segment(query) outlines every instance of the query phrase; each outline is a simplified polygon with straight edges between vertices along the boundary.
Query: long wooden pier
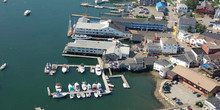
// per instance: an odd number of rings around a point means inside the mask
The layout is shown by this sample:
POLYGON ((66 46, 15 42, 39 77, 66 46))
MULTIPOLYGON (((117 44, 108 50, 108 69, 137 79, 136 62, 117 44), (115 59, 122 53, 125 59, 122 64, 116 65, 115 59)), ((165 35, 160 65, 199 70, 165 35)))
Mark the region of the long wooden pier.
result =
POLYGON ((108 91, 110 91, 110 88, 109 88, 107 80, 105 76, 105 75, 104 71, 102 74, 102 78, 106 89, 108 91))
POLYGON ((72 16, 81 17, 86 16, 84 17, 95 19, 102 19, 99 17, 88 16, 76 14, 72 14, 72 16))

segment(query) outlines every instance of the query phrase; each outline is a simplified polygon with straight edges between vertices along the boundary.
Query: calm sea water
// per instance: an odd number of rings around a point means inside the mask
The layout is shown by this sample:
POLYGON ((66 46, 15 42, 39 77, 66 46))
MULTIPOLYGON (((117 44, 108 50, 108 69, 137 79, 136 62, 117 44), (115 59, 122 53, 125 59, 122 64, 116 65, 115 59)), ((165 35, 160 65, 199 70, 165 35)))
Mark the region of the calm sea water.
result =
MULTIPOLYGON (((66 36, 68 25, 68 21, 70 13, 74 13, 79 14, 86 13, 86 8, 80 7, 79 4, 84 1, 76 0, 8 0, 8 3, 4 4, 1 0, 0 5, 0 63, 7 62, 8 66, 4 71, 0 71, 0 110, 29 110, 34 109, 35 106, 40 106, 48 110, 71 110, 75 109, 82 110, 96 109, 103 110, 148 110, 161 108, 162 106, 155 98, 153 95, 155 84, 152 79, 152 77, 148 73, 134 74, 126 71, 125 75, 132 88, 130 89, 122 89, 122 79, 115 79, 111 80, 111 84, 117 85, 112 94, 98 99, 93 98, 85 99, 76 99, 70 100, 69 98, 56 100, 48 97, 46 87, 50 87, 53 92, 54 90, 54 86, 56 82, 60 82, 65 90, 68 91, 67 87, 68 83, 81 82, 85 80, 90 83, 96 82, 100 82, 103 84, 102 79, 93 74, 89 73, 89 68, 87 68, 87 72, 83 75, 78 73, 75 68, 71 68, 70 73, 65 75, 61 73, 60 68, 54 76, 50 76, 44 73, 43 70, 46 62, 57 63, 78 64, 82 63, 87 64, 94 65, 98 62, 92 59, 70 58, 62 57, 61 54, 65 45, 69 40, 66 36), (24 17, 23 14, 26 9, 30 9, 33 13, 28 17, 24 17)), ((103 12, 101 10, 90 8, 88 8, 88 14, 92 16, 99 16, 99 12, 103 12)))

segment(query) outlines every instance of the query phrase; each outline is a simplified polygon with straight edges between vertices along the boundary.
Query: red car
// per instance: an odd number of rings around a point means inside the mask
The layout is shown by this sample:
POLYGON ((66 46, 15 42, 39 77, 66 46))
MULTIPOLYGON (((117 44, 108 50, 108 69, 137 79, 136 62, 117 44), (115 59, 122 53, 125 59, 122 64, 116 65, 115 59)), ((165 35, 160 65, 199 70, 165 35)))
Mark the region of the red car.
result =
POLYGON ((187 45, 188 47, 192 47, 192 45, 187 45))

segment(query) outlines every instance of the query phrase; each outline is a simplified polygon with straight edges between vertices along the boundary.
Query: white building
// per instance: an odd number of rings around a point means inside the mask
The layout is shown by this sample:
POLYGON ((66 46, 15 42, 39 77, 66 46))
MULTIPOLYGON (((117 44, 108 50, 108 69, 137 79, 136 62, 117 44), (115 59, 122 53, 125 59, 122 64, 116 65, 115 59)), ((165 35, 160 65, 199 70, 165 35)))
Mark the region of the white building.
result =
POLYGON ((131 35, 129 31, 126 31, 125 26, 115 23, 112 23, 111 20, 100 20, 100 22, 89 22, 89 19, 85 17, 80 17, 82 18, 79 18, 77 23, 76 24, 74 29, 75 33, 75 34, 79 34, 95 36, 110 37, 130 37, 131 35))
POLYGON ((171 63, 168 61, 164 59, 160 59, 162 60, 158 60, 154 62, 154 64, 153 69, 157 71, 160 71, 164 68, 171 66, 171 63))
POLYGON ((130 48, 122 45, 122 44, 119 43, 114 41, 100 41, 82 40, 75 40, 75 42, 72 42, 68 43, 64 50, 64 53, 75 54, 84 54, 88 55, 103 56, 112 60, 115 60, 125 58, 129 56, 130 48))
POLYGON ((193 37, 193 35, 188 33, 188 32, 181 30, 180 30, 178 35, 178 39, 182 42, 190 43, 190 42, 193 37))
POLYGON ((193 53, 191 52, 185 52, 185 54, 183 55, 178 56, 174 56, 170 58, 170 62, 172 62, 174 64, 183 66, 188 68, 196 66, 198 66, 197 63, 196 59, 193 53))
POLYGON ((177 41, 173 38, 161 38, 160 40, 161 50, 162 48, 162 53, 171 54, 177 54, 177 50, 178 46, 177 41))
POLYGON ((187 13, 188 11, 188 7, 184 4, 177 4, 177 12, 180 13, 187 13))

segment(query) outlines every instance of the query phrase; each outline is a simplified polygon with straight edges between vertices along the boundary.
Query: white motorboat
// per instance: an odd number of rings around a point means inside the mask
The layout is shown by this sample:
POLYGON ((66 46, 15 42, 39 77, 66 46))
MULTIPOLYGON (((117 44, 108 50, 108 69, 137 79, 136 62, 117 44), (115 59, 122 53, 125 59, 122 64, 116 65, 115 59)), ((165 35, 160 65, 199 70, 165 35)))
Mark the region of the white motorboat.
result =
POLYGON ((124 83, 123 82, 123 87, 126 88, 128 88, 126 84, 124 83))
POLYGON ((103 90, 105 91, 101 92, 102 96, 103 95, 111 94, 112 91, 103 90))
POLYGON ((82 90, 85 91, 86 91, 87 87, 86 82, 82 82, 82 90))
POLYGON ((56 83, 55 88, 56 92, 57 92, 61 93, 62 91, 62 85, 61 87, 60 83, 56 83))
POLYGON ((32 10, 27 10, 24 12, 24 16, 26 16, 30 15, 31 11, 32 10))
POLYGON ((86 94, 85 93, 81 93, 81 97, 84 98, 86 97, 86 94))
POLYGON ((96 70, 96 75, 101 76, 102 72, 101 67, 100 69, 100 65, 96 65, 95 72, 96 70))
POLYGON ((7 64, 5 62, 0 68, 0 70, 4 70, 6 68, 7 64))
POLYGON ((102 97, 102 95, 100 91, 97 91, 98 96, 101 97, 102 97))
POLYGON ((53 75, 55 72, 56 74, 57 66, 56 64, 52 64, 51 71, 50 70, 49 75, 53 75))
POLYGON ((86 97, 91 97, 91 93, 89 92, 87 92, 86 95, 86 97))
POLYGON ((66 93, 57 92, 54 96, 53 94, 53 98, 61 98, 66 96, 68 94, 66 93))
POLYGON ((79 83, 76 82, 74 85, 75 92, 76 91, 80 91, 80 87, 79 83))
POLYGON ((92 89, 96 90, 97 88, 97 86, 94 82, 92 85, 92 89))
POLYGON ((84 64, 82 64, 79 66, 79 70, 77 70, 81 73, 84 73, 85 69, 84 64))
POLYGON ((97 83, 97 88, 98 90, 102 89, 102 85, 99 83, 97 83))
POLYGON ((91 90, 92 89, 91 84, 87 84, 87 90, 91 90))
POLYGON ((71 39, 76 40, 88 40, 93 38, 91 36, 83 35, 75 35, 71 37, 73 38, 71 39))
POLYGON ((68 72, 69 67, 65 64, 63 64, 62 69, 63 74, 64 73, 68 72))
POLYGON ((77 98, 81 98, 81 97, 80 93, 78 93, 76 94, 77 98))
POLYGON ((76 96, 74 94, 70 93, 69 97, 70 95, 70 99, 72 99, 76 96))
POLYGON ((97 99, 98 97, 98 93, 96 92, 94 92, 94 95, 97 99))
POLYGON ((105 8, 103 6, 95 5, 97 6, 93 6, 96 8, 105 8))
POLYGON ((70 94, 70 99, 73 99, 74 97, 74 96, 71 92, 75 91, 74 90, 72 85, 70 84, 69 83, 68 87, 70 94))
POLYGON ((46 63, 46 65, 44 71, 45 73, 49 73, 51 68, 51 64, 50 63, 46 63))
POLYGON ((106 1, 102 0, 95 0, 94 2, 97 4, 104 3, 106 1))
POLYGON ((116 87, 112 84, 108 83, 108 86, 111 87, 116 87))

